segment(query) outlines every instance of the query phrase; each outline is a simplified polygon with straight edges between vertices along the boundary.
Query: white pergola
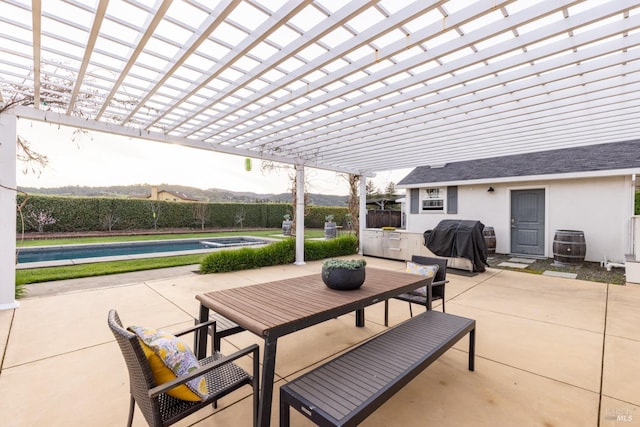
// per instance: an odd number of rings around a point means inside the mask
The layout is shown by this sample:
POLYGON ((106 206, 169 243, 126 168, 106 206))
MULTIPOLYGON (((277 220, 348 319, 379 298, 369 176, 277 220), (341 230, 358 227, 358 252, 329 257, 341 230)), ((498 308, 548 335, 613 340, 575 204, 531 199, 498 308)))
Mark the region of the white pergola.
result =
POLYGON ((16 117, 37 120, 296 165, 300 177, 307 166, 364 176, 383 171, 528 152, 636 139, 640 122, 640 0, 442 0, 351 0, 0 0, 0 219, 0 308, 14 307, 15 224, 5 218, 15 218, 15 143, 16 117))

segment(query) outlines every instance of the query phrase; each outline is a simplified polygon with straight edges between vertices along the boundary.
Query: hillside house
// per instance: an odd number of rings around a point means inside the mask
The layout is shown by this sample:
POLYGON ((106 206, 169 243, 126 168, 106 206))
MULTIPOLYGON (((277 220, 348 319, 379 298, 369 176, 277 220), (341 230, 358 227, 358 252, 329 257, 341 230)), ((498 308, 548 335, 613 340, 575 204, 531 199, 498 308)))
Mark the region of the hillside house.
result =
POLYGON ((183 193, 172 192, 165 190, 159 190, 157 186, 152 186, 150 194, 139 196, 136 197, 144 199, 163 201, 182 202, 196 202, 200 200, 190 197, 183 193))

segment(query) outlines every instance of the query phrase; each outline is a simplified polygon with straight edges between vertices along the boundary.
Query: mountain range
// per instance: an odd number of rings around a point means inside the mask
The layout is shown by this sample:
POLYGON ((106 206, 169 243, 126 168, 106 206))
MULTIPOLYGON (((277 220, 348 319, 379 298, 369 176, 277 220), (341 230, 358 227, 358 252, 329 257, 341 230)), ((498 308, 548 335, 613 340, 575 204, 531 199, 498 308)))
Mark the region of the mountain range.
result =
MULTIPOLYGON (((225 202, 258 203, 270 202, 275 203, 291 203, 291 193, 269 194, 262 194, 250 192, 239 192, 213 188, 205 190, 193 187, 167 184, 159 184, 158 189, 187 196, 205 202, 225 202)), ((52 188, 19 187, 19 190, 29 194, 83 197, 111 197, 116 198, 149 195, 151 186, 148 184, 134 184, 136 185, 95 187, 83 186, 67 186, 52 188)), ((317 206, 347 206, 348 196, 343 196, 309 193, 310 203, 317 206)))

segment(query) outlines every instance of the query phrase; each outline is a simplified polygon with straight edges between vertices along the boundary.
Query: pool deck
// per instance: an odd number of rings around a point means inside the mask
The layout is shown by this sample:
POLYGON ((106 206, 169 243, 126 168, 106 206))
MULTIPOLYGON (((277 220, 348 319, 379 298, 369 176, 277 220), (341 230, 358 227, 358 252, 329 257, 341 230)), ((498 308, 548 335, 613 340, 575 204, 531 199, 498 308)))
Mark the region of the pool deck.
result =
MULTIPOLYGON (((447 312, 477 320, 476 372, 467 371, 467 339, 459 342, 361 424, 365 426, 554 426, 599 427, 640 426, 640 285, 613 285, 495 269, 473 276, 448 274, 447 312)), ((124 323, 176 330, 191 324, 199 309, 196 294, 320 272, 322 262, 310 262, 302 266, 288 265, 218 274, 196 275, 197 266, 192 266, 31 285, 17 309, 0 311, 0 410, 3 426, 110 426, 126 424, 129 398, 126 368, 118 348, 105 322, 109 308, 117 309, 124 323)), ((380 303, 366 308, 366 328, 355 328, 352 313, 289 335, 279 340, 276 367, 276 389, 305 371, 384 330, 384 305, 380 303)), ((217 409, 209 408, 192 415, 177 426, 247 426, 251 425, 250 394, 248 387, 220 400, 217 409)), ((223 339, 222 351, 228 354, 253 342, 262 346, 262 340, 246 331, 223 339)), ((409 317, 408 303, 390 300, 390 325, 396 324, 409 317)), ((403 271, 404 263, 367 257, 368 266, 403 271)), ((292 426, 310 426, 309 422, 296 412, 292 413, 292 426)), ((272 425, 277 425, 279 405, 275 398, 272 425)), ((140 413, 136 411, 134 426, 146 425, 140 413)))

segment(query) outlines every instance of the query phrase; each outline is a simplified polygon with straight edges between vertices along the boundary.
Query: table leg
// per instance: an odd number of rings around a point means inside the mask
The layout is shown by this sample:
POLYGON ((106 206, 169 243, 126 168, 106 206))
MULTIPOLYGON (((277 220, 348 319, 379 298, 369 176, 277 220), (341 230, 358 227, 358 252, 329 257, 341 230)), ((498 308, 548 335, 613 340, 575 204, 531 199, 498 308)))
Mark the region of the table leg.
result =
MULTIPOLYGON (((196 349, 195 348, 197 360, 200 360, 206 357, 206 353, 208 333, 208 328, 200 328, 195 335, 197 336, 196 349)), ((200 307, 199 319, 199 323, 203 323, 209 320, 209 309, 202 304, 200 307)))
POLYGON ((270 423, 272 405, 275 370, 277 339, 271 338, 267 336, 265 340, 263 359, 263 365, 259 407, 258 420, 258 426, 263 427, 268 427, 270 423))
POLYGON ((470 331, 469 342, 469 353, 468 368, 470 371, 474 371, 475 367, 475 327, 470 331))

